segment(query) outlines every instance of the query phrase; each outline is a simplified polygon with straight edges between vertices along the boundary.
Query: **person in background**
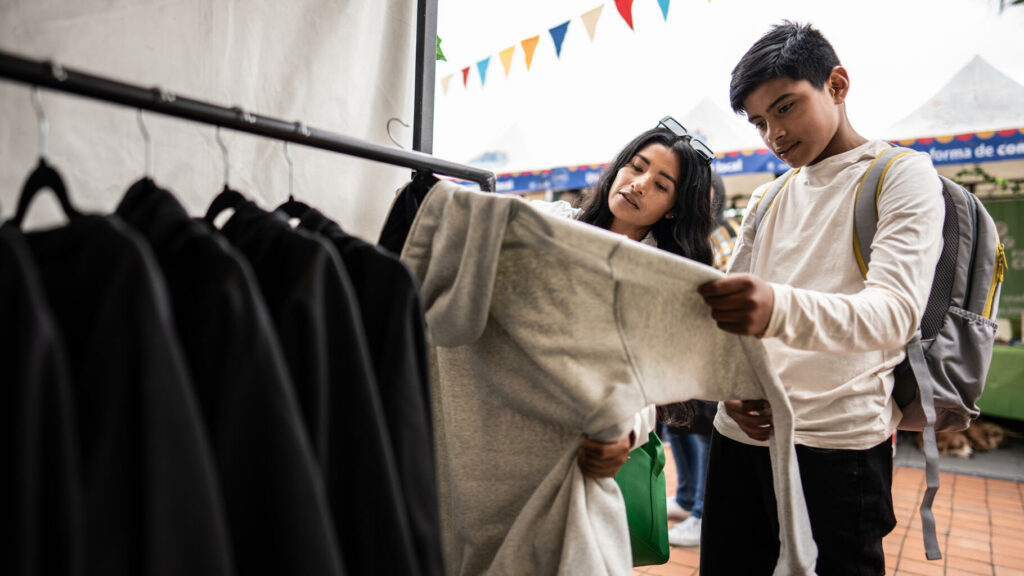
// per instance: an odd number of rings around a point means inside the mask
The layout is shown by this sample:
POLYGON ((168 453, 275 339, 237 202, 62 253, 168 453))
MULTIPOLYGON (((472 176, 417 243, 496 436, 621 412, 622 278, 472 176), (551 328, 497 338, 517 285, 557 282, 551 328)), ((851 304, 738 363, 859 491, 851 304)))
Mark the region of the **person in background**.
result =
MULTIPOLYGON (((689 402, 691 417, 688 426, 676 426, 666 423, 662 428, 662 435, 671 450, 676 470, 677 485, 675 495, 667 498, 668 520, 679 522, 669 530, 668 539, 671 545, 685 547, 698 546, 700 542, 706 477, 712 425, 717 406, 713 403, 694 400, 689 402)), ((717 172, 712 172, 712 210, 715 226, 710 238, 714 254, 713 267, 724 271, 736 242, 738 226, 724 215, 726 192, 723 180, 717 172)))

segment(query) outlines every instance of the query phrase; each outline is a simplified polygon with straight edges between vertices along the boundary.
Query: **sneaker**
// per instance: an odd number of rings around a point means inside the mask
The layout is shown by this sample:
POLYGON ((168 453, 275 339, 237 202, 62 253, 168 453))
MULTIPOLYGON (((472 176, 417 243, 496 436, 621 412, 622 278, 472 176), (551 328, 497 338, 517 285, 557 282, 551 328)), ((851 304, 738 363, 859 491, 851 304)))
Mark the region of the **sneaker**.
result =
POLYGON ((668 541, 672 546, 689 547, 699 546, 700 543, 702 519, 691 516, 683 521, 673 526, 668 533, 668 541))
POLYGON ((678 504, 678 503, 675 497, 667 497, 667 519, 670 521, 680 521, 684 520, 689 516, 690 512, 678 504))

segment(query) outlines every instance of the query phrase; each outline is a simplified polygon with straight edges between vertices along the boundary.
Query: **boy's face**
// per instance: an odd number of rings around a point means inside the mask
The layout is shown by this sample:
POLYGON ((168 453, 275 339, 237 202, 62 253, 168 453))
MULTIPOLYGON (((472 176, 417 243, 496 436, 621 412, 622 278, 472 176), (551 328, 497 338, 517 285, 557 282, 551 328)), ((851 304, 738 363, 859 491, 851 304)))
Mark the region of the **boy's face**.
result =
MULTIPOLYGON (((823 87, 816 87, 806 80, 797 80, 787 77, 781 77, 765 82, 752 91, 743 102, 750 123, 754 125, 768 148, 779 158, 794 168, 807 166, 831 155, 829 148, 840 127, 841 117, 841 106, 845 98, 845 85, 836 87, 837 68, 823 87)), ((844 69, 838 83, 845 79, 844 69)))

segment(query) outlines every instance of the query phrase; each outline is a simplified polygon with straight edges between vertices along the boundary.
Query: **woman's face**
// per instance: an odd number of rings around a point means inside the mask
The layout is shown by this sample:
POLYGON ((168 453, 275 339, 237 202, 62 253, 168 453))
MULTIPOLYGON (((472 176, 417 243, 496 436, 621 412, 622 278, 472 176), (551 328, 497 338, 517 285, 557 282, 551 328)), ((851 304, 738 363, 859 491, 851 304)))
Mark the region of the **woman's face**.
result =
POLYGON ((619 225, 612 228, 628 227, 647 229, 667 215, 674 218, 674 208, 680 176, 680 164, 677 156, 671 149, 660 143, 652 142, 641 149, 618 171, 609 191, 608 206, 619 225))

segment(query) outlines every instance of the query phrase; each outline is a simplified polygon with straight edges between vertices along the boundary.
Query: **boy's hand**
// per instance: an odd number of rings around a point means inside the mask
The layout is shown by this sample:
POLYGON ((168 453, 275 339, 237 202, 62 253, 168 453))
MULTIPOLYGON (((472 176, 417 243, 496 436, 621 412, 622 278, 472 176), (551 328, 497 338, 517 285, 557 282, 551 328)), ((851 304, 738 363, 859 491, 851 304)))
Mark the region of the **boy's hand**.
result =
POLYGON ((748 436, 755 440, 764 441, 768 440, 773 429, 771 410, 767 400, 733 400, 724 402, 727 415, 731 417, 748 436))
POLYGON ((584 476, 595 478, 607 478, 614 477, 627 460, 632 442, 632 432, 617 442, 607 443, 600 442, 584 437, 578 450, 577 459, 578 464, 584 476))
POLYGON ((736 274, 727 276, 701 285, 697 290, 711 308, 712 318, 716 321, 719 328, 727 332, 743 335, 752 335, 760 337, 766 330, 770 319, 774 303, 774 292, 768 283, 753 275, 747 274, 736 274))

